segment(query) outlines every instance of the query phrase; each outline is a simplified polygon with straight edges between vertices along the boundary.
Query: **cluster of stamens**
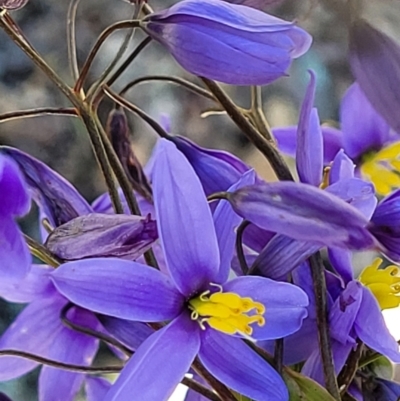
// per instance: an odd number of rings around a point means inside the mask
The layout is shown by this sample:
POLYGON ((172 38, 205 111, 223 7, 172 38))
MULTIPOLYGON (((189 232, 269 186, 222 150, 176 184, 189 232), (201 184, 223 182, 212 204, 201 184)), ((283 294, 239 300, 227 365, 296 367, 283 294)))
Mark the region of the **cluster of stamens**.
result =
POLYGON ((400 142, 396 142, 377 152, 371 152, 364 155, 361 170, 362 174, 370 179, 374 184, 377 193, 384 196, 390 193, 395 188, 400 187, 400 142))
POLYGON ((197 297, 189 300, 189 307, 192 311, 191 318, 199 322, 200 326, 204 329, 205 321, 211 327, 224 333, 232 335, 237 333, 246 336, 251 336, 253 332, 251 325, 255 323, 259 326, 263 326, 266 322, 262 315, 266 312, 263 304, 256 302, 251 297, 242 297, 235 293, 229 292, 223 292, 220 286, 218 292, 205 291, 197 297))
POLYGON ((359 281, 368 288, 369 288, 376 298, 382 310, 396 307, 400 305, 400 277, 399 273, 400 271, 398 267, 394 265, 390 265, 383 269, 379 268, 383 260, 377 257, 372 264, 363 270, 359 277, 359 281))

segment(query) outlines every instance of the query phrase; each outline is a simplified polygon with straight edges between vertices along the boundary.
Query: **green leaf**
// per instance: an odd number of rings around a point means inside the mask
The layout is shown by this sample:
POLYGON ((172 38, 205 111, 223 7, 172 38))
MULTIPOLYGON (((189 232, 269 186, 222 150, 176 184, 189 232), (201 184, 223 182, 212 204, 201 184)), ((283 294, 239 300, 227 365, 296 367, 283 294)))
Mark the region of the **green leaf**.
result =
POLYGON ((289 392, 289 401, 335 401, 335 399, 320 385, 311 379, 307 377, 288 368, 284 368, 282 376, 288 388, 289 392))
POLYGON ((392 380, 394 375, 394 372, 393 365, 388 358, 382 356, 370 364, 368 366, 376 376, 388 380, 392 380))

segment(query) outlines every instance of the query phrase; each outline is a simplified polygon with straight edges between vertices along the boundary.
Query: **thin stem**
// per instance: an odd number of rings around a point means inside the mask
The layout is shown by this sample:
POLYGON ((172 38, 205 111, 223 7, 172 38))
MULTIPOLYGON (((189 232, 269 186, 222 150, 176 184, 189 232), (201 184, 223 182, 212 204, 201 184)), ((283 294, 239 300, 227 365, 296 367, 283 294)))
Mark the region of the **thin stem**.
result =
POLYGON ((186 377, 184 377, 181 382, 182 384, 186 385, 186 386, 212 401, 223 401, 218 395, 211 390, 194 380, 186 377))
POLYGON ((21 119, 25 118, 29 118, 38 117, 46 115, 60 115, 78 117, 76 109, 72 108, 52 108, 49 107, 45 108, 41 108, 22 110, 4 113, 0 115, 0 123, 21 119))
POLYGON ((10 17, 8 16, 7 21, 0 13, 0 25, 6 33, 24 52, 53 82, 60 90, 71 102, 76 107, 76 97, 67 84, 65 84, 62 80, 46 62, 40 56, 27 41, 14 30, 12 25, 9 22, 10 17))
POLYGON ((123 98, 115 92, 111 90, 108 86, 103 86, 103 90, 106 95, 116 103, 139 116, 155 130, 160 137, 165 138, 170 138, 170 135, 163 129, 161 125, 146 113, 142 110, 133 104, 123 98))
POLYGON ((115 212, 120 214, 124 212, 119 199, 118 193, 107 158, 103 145, 99 136, 98 130, 90 111, 82 101, 61 79, 48 65, 32 47, 16 32, 12 28, 8 22, 0 14, 0 25, 9 36, 53 82, 77 109, 86 127, 98 162, 105 179, 106 183, 115 212))
POLYGON ((330 338, 328 321, 327 292, 323 263, 320 254, 316 253, 309 258, 310 263, 316 302, 316 306, 317 324, 320 350, 322 362, 325 381, 325 386, 328 392, 332 395, 335 400, 340 401, 341 399, 339 391, 334 368, 333 357, 330 338))
POLYGON ((217 192, 212 194, 207 197, 208 202, 210 202, 218 200, 229 200, 229 194, 228 192, 220 191, 222 192, 217 192))
POLYGON ((139 20, 128 21, 124 21, 118 22, 110 26, 103 31, 100 35, 92 49, 89 54, 84 64, 80 75, 77 80, 74 88, 74 92, 79 93, 82 88, 87 75, 97 53, 104 42, 111 34, 117 30, 130 28, 134 28, 139 26, 139 20))
POLYGON ((340 395, 343 397, 354 378, 358 369, 358 365, 361 355, 363 351, 363 343, 358 339, 356 349, 351 352, 347 360, 345 365, 342 370, 338 376, 338 383, 340 391, 340 395))
POLYGON ((246 228, 250 223, 249 221, 244 220, 239 226, 237 230, 236 237, 235 248, 236 246, 236 251, 239 262, 243 275, 247 275, 249 271, 249 267, 246 260, 244 253, 243 246, 243 237, 244 231, 246 228))
POLYGON ((262 92, 260 86, 251 86, 251 106, 250 113, 253 118, 254 123, 259 132, 270 142, 274 143, 272 132, 270 127, 265 117, 262 107, 263 102, 262 101, 262 92))
POLYGON ((40 244, 32 238, 25 234, 24 233, 24 238, 32 255, 36 257, 46 264, 51 266, 55 268, 62 264, 62 260, 52 253, 44 246, 40 244))
POLYGON ((67 34, 68 56, 69 64, 72 77, 74 83, 78 79, 79 75, 79 69, 77 57, 76 34, 76 28, 75 28, 77 9, 81 0, 71 0, 69 5, 67 17, 67 34))
POLYGON ((213 94, 199 86, 192 83, 182 78, 177 77, 173 76, 153 75, 141 77, 134 80, 129 83, 120 91, 119 96, 125 96, 127 92, 135 86, 142 83, 154 81, 164 81, 174 83, 184 87, 190 91, 215 102, 216 100, 213 94))
MULTIPOLYGON (((148 36, 143 40, 129 56, 125 61, 112 75, 107 81, 105 85, 110 87, 123 73, 130 65, 147 45, 153 40, 148 36)), ((93 108, 96 109, 101 100, 103 96, 102 91, 98 93, 94 93, 92 97, 94 98, 93 102, 93 108)))
POLYGON ((284 339, 282 338, 283 339, 278 339, 275 341, 274 354, 274 361, 275 367, 278 373, 282 373, 283 366, 284 348, 284 339))
POLYGON ((78 332, 83 333, 103 341, 117 348, 127 356, 130 357, 134 353, 128 348, 112 337, 105 334, 89 328, 84 326, 79 325, 75 323, 68 319, 67 314, 70 309, 76 305, 69 302, 62 309, 60 315, 60 319, 66 327, 67 327, 78 332))
MULTIPOLYGON (((96 121, 99 131, 102 143, 103 144, 109 161, 112 169, 122 190, 131 214, 136 215, 141 215, 141 213, 131 184, 128 178, 125 173, 124 169, 106 133, 97 116, 96 117, 96 121)), ((145 260, 148 265, 158 269, 158 264, 153 251, 150 249, 144 253, 145 260)))
POLYGON ((118 373, 123 369, 123 366, 90 367, 88 366, 77 365, 60 362, 43 357, 30 353, 21 351, 13 350, 9 350, 0 350, 0 356, 14 356, 28 359, 41 364, 57 368, 76 372, 85 373, 95 374, 118 373))
POLYGON ((209 89, 215 96, 230 117, 248 138, 267 159, 271 165, 275 173, 280 180, 294 180, 282 157, 275 147, 261 135, 249 121, 243 115, 238 108, 219 86, 213 81, 203 77, 200 77, 209 89))
POLYGON ((102 140, 101 134, 101 130, 99 130, 95 120, 93 118, 89 113, 82 114, 82 118, 89 134, 95 153, 99 163, 109 191, 110 197, 115 213, 119 214, 123 214, 124 212, 119 196, 117 188, 114 179, 109 161, 107 157, 108 153, 107 153, 102 140))
POLYGON ((237 401, 237 398, 233 394, 224 384, 219 381, 207 371, 198 359, 196 358, 191 367, 201 376, 205 379, 216 392, 220 397, 221 401, 237 401))
MULTIPOLYGON (((129 44, 133 38, 135 31, 135 27, 126 34, 124 40, 119 49, 117 53, 111 62, 103 72, 99 78, 92 86, 89 90, 87 95, 90 100, 93 93, 97 93, 102 84, 103 84, 112 71, 123 56, 128 48, 129 44)), ((133 20, 137 20, 140 14, 142 6, 141 1, 135 5, 135 11, 132 17, 133 20)))

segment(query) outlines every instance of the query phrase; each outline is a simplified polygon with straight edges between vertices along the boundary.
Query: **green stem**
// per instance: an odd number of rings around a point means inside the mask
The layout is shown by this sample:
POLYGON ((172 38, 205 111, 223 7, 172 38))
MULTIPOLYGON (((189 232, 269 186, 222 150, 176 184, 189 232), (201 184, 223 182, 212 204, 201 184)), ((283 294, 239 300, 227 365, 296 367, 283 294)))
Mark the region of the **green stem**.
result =
POLYGON ((78 79, 79 75, 79 69, 77 57, 76 38, 76 31, 75 26, 77 10, 78 6, 79 6, 80 0, 71 0, 69 5, 67 17, 67 36, 68 54, 69 64, 73 81, 74 83, 78 79))

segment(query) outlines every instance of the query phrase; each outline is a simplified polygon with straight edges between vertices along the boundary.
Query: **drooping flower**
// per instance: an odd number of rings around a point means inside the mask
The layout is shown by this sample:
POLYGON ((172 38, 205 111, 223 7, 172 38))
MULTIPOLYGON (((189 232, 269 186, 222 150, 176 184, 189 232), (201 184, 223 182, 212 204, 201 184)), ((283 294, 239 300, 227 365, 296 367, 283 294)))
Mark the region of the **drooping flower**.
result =
POLYGON ((360 19, 354 21, 350 27, 349 34, 349 59, 352 71, 357 81, 370 102, 377 111, 396 132, 400 132, 400 120, 398 110, 400 107, 400 97, 396 89, 400 84, 400 46, 387 35, 372 26, 364 20, 360 19))
MULTIPOLYGON (((135 260, 157 241, 157 234, 154 220, 149 217, 131 216, 112 216, 93 212, 98 211, 104 213, 101 209, 102 204, 96 204, 92 207, 69 182, 42 162, 19 150, 8 147, 2 147, 3 152, 12 158, 17 164, 26 182, 26 186, 39 207, 40 219, 46 218, 53 231, 48 239, 48 233, 42 228, 42 236, 50 250, 63 260, 73 260, 81 258, 98 256, 119 257, 135 260)), ((140 196, 140 204, 142 211, 146 214, 152 211, 145 199, 140 196)))
POLYGON ((220 240, 219 248, 212 217, 199 181, 187 160, 171 143, 161 140, 157 148, 153 170, 153 191, 160 239, 164 252, 169 276, 141 264, 115 259, 91 259, 63 264, 51 275, 59 291, 76 304, 103 314, 129 320, 147 322, 171 321, 147 339, 129 361, 105 399, 109 401, 140 400, 157 401, 166 400, 188 369, 196 355, 210 373, 234 390, 256 400, 287 400, 289 395, 281 378, 265 361, 252 351, 241 341, 240 337, 251 337, 255 339, 279 338, 298 330, 306 314, 307 297, 299 288, 287 283, 278 283, 262 277, 240 277, 228 282, 229 265, 219 265, 224 258, 219 249, 224 250, 224 236, 220 240))
POLYGON ((168 9, 151 14, 143 19, 142 27, 151 37, 164 45, 184 68, 193 74, 230 84, 241 85, 260 85, 267 84, 285 75, 291 63, 292 59, 300 56, 308 50, 311 44, 311 39, 310 35, 295 25, 246 6, 231 4, 218 0, 182 0, 168 9))
POLYGON ((3 280, 20 280, 28 273, 31 262, 31 257, 29 251, 17 224, 13 219, 24 215, 29 211, 31 202, 24 179, 16 163, 8 157, 0 153, 0 259, 0 274, 3 280))

